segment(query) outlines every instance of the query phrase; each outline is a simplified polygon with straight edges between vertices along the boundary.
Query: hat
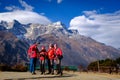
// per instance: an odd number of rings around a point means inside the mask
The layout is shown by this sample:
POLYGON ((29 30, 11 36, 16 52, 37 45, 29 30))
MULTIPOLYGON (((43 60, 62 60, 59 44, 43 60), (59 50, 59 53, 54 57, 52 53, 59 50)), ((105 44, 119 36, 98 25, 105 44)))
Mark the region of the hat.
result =
POLYGON ((48 45, 53 48, 55 46, 52 44, 48 45))
POLYGON ((36 44, 40 44, 40 42, 36 42, 36 44))

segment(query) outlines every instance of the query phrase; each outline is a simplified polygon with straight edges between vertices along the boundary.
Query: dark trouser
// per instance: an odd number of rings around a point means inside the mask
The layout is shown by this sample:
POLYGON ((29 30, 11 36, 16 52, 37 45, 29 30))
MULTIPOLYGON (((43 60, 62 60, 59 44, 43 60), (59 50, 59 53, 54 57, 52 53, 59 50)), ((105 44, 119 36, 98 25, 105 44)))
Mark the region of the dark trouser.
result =
POLYGON ((36 62, 37 58, 31 58, 30 61, 30 71, 31 73, 35 73, 36 62))
POLYGON ((40 69, 42 73, 45 73, 45 60, 40 60, 40 69))
POLYGON ((54 74, 54 59, 51 59, 50 62, 50 69, 52 74, 54 74))
POLYGON ((58 74, 62 73, 61 66, 61 59, 57 58, 56 61, 56 68, 57 74, 58 74))
POLYGON ((47 59, 48 69, 48 73, 51 73, 51 68, 50 65, 51 67, 50 60, 50 59, 47 59))

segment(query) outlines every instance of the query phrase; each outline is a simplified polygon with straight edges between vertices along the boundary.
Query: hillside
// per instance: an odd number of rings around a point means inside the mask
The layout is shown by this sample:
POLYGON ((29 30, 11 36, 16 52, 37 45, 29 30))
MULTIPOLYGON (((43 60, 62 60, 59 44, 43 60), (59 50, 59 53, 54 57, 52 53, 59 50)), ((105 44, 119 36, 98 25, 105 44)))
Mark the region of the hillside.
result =
POLYGON ((10 65, 19 64, 19 63, 24 64, 27 62, 28 62, 26 51, 27 51, 28 45, 27 43, 20 40, 14 35, 11 33, 4 31, 0 31, 0 46, 1 44, 0 49, 0 63, 2 63, 10 65))

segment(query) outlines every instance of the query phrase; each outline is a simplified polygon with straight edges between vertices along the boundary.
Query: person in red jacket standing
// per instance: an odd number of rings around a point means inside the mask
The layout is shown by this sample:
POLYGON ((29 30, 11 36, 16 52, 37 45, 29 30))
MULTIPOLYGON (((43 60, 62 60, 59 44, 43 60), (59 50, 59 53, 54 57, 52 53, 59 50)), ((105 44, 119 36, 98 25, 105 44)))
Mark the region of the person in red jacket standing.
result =
POLYGON ((49 70, 48 74, 51 74, 49 73, 54 74, 54 57, 55 59, 54 50, 54 45, 52 44, 50 44, 49 47, 47 54, 48 58, 48 72, 49 70))
POLYGON ((39 53, 40 65, 41 74, 45 74, 45 59, 47 55, 47 53, 45 47, 46 46, 42 46, 42 48, 40 52, 39 53))
POLYGON ((30 72, 33 74, 37 74, 35 72, 36 62, 37 58, 37 54, 39 51, 37 47, 37 46, 41 43, 37 42, 36 43, 30 46, 28 50, 28 55, 30 59, 30 72))
POLYGON ((55 51, 56 58, 55 56, 56 64, 56 69, 57 67, 56 71, 57 69, 57 74, 61 74, 62 76, 61 63, 61 59, 63 58, 63 54, 61 49, 56 45, 58 44, 54 44, 54 50, 55 48, 54 52, 55 51))

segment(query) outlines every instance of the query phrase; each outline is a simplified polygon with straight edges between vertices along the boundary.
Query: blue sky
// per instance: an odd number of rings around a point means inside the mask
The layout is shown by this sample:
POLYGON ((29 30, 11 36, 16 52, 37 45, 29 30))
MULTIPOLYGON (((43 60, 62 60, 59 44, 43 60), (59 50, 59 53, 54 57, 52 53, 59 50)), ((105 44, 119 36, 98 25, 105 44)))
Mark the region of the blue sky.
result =
MULTIPOLYGON (((82 15, 83 11, 90 11, 95 10, 99 12, 100 13, 111 13, 116 11, 120 9, 120 0, 22 0, 24 1, 29 5, 33 7, 33 11, 38 13, 40 14, 42 13, 52 21, 52 22, 61 21, 68 27, 69 25, 70 20, 74 17, 77 16, 82 15), (59 3, 56 1, 60 1, 59 3)), ((4 8, 7 6, 15 6, 23 10, 24 10, 24 7, 20 5, 20 0, 0 0, 0 12, 6 12, 10 11, 4 8)))
POLYGON ((26 24, 27 23, 33 23, 48 24, 54 22, 59 21, 63 22, 66 26, 67 28, 72 29, 76 29, 78 30, 80 34, 91 37, 96 40, 98 41, 114 47, 119 48, 120 48, 120 37, 119 39, 120 31, 120 0, 0 0, 0 21, 3 20, 10 22, 14 19, 16 19, 22 23, 26 24))

